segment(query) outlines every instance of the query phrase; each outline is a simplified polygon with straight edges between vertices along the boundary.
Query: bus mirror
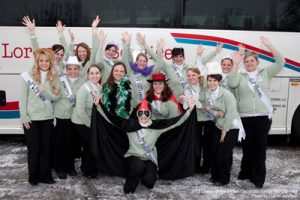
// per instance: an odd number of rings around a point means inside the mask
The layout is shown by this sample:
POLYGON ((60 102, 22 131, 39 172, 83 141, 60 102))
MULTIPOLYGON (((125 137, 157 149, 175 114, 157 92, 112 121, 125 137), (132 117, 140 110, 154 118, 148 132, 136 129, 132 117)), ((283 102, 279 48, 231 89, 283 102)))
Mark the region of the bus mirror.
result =
POLYGON ((6 95, 5 91, 1 90, 0 91, 0 106, 5 106, 6 104, 6 95))

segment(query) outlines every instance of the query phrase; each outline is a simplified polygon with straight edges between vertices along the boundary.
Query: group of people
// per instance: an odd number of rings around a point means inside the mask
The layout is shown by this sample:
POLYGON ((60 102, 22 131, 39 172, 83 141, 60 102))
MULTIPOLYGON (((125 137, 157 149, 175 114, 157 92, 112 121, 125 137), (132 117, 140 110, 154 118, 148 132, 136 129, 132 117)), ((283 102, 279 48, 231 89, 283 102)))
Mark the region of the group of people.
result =
POLYGON ((197 47, 197 59, 194 66, 185 65, 184 48, 172 48, 172 64, 167 64, 163 57, 164 42, 162 38, 157 44, 156 52, 148 45, 144 36, 138 32, 136 36, 137 41, 154 61, 154 65, 148 65, 148 56, 140 52, 134 60, 130 47, 132 35, 127 32, 122 33, 123 46, 121 60, 113 59, 120 47, 114 43, 106 43, 106 36, 103 31, 97 32, 97 27, 100 21, 98 16, 92 21, 92 49, 84 42, 74 45, 74 35, 70 32, 71 41, 68 46, 63 33, 65 28, 61 21, 56 23, 60 44, 53 45, 51 49, 40 48, 35 33, 35 21, 26 16, 22 21, 29 29, 32 46, 34 50, 34 64, 31 70, 21 74, 23 80, 21 88, 20 107, 21 120, 23 124, 28 152, 29 184, 34 185, 41 183, 55 184, 50 168, 54 169, 60 179, 66 179, 67 175, 76 176, 77 172, 74 165, 75 158, 81 157, 81 171, 85 177, 96 177, 99 171, 126 178, 124 193, 134 193, 140 180, 147 188, 153 188, 157 177, 173 180, 193 175, 194 173, 211 174, 211 180, 214 185, 221 186, 229 183, 233 149, 237 141, 242 141, 243 153, 241 168, 238 179, 242 180, 249 179, 258 188, 262 188, 265 180, 266 170, 266 149, 267 137, 271 124, 273 111, 268 90, 271 78, 279 72, 284 64, 284 59, 267 38, 261 36, 261 42, 272 52, 276 63, 262 68, 258 67, 259 61, 257 53, 251 51, 245 52, 244 46, 239 46, 239 51, 223 58, 220 63, 211 61, 222 48, 222 43, 206 56, 202 56, 204 49, 201 45, 197 47), (244 72, 239 71, 241 64, 246 68, 244 72))

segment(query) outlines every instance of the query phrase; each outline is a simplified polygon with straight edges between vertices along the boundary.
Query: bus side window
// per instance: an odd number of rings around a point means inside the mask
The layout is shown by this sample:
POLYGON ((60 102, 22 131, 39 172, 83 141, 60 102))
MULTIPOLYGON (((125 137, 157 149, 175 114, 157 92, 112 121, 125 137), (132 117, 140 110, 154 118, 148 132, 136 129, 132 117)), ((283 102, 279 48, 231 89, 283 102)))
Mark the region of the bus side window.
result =
POLYGON ((0 91, 0 106, 5 106, 6 104, 6 95, 5 91, 1 90, 0 91))

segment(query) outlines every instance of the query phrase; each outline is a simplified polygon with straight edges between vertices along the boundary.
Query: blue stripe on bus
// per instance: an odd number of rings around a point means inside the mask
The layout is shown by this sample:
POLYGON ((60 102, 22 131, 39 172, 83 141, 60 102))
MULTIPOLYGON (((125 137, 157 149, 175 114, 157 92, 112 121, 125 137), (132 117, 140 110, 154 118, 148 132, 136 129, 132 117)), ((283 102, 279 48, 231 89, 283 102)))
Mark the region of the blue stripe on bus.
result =
POLYGON ((0 119, 11 119, 20 118, 20 112, 18 111, 0 111, 0 119))
MULTIPOLYGON (((209 46, 216 47, 217 43, 217 42, 208 41, 204 40, 191 39, 175 38, 175 41, 178 43, 191 44, 200 45, 204 45, 209 46)), ((267 61, 274 63, 275 61, 275 59, 265 55, 259 53, 259 58, 260 58, 267 61)), ((300 72, 300 68, 297 67, 293 65, 287 63, 286 62, 284 66, 289 69, 299 72, 300 72)), ((233 51, 237 51, 238 49, 236 46, 227 44, 224 44, 223 48, 233 50, 233 51)))

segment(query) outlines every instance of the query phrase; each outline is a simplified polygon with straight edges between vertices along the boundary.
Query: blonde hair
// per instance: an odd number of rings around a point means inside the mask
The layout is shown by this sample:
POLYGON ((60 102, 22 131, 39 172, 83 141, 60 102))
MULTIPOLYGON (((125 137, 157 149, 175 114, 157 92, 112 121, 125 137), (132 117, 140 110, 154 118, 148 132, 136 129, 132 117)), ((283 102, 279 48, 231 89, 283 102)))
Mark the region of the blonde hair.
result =
POLYGON ((199 84, 200 88, 203 88, 203 84, 204 78, 201 74, 200 70, 199 69, 195 67, 192 67, 187 69, 187 74, 189 70, 190 71, 191 71, 198 74, 199 76, 199 84))
POLYGON ((44 48, 40 48, 36 50, 35 50, 34 54, 35 60, 32 70, 33 75, 33 79, 39 84, 41 83, 41 79, 40 68, 38 63, 41 55, 46 55, 48 58, 50 62, 50 66, 49 71, 47 74, 47 80, 49 80, 51 86, 54 82, 54 81, 57 77, 57 73, 55 68, 54 59, 54 52, 50 49, 44 48))
POLYGON ((253 56, 257 61, 258 62, 259 62, 258 58, 258 54, 256 52, 252 51, 249 51, 245 53, 244 57, 244 61, 245 63, 245 59, 251 56, 253 56))

